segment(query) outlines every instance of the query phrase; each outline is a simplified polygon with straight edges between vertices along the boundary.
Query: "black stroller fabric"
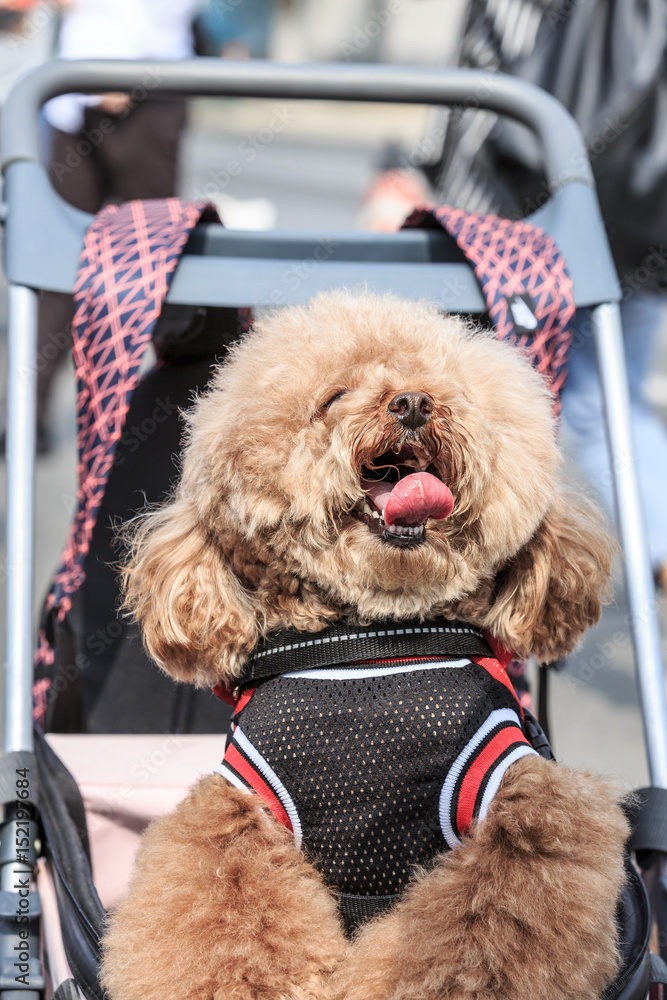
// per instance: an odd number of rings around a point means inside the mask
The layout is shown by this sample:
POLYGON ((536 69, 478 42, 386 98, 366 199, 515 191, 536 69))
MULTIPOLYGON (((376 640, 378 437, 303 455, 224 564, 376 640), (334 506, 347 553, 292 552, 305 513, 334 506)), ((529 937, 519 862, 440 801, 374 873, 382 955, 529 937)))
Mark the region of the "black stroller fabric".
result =
MULTIPOLYGON (((137 628, 119 613, 120 595, 116 565, 120 554, 114 543, 114 526, 133 517, 139 509, 165 499, 177 479, 182 425, 179 412, 190 405, 195 391, 204 389, 215 365, 215 356, 208 354, 167 364, 147 375, 135 390, 83 568, 86 577, 73 597, 71 609, 62 621, 53 618, 55 661, 50 673, 52 696, 47 699, 45 730, 59 732, 124 733, 206 733, 226 730, 229 712, 212 694, 172 682, 146 655, 137 628)), ((221 331, 220 310, 211 310, 207 323, 221 331)))
POLYGON ((64 947, 69 965, 87 1000, 102 1000, 103 994, 97 978, 100 959, 100 941, 103 931, 105 913, 94 886, 88 856, 82 845, 80 833, 87 837, 83 807, 75 781, 37 729, 35 735, 35 754, 39 779, 39 813, 55 885, 64 947))

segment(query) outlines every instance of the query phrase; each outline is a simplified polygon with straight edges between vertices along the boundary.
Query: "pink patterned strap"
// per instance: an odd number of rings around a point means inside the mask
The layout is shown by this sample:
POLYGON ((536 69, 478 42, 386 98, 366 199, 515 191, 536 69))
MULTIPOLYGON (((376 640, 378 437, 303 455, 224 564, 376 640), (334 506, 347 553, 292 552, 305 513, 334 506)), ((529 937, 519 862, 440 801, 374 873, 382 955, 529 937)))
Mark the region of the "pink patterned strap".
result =
POLYGON ((575 310, 572 283, 563 258, 553 239, 540 229, 524 221, 513 221, 496 216, 470 213, 449 206, 428 206, 413 211, 402 228, 443 228, 450 234, 472 265, 485 297, 490 318, 501 339, 509 339, 529 354, 535 366, 544 376, 554 396, 554 411, 559 412, 559 394, 567 375, 567 354, 572 336, 570 326, 575 310))
MULTIPOLYGON (((104 208, 95 218, 86 234, 74 291, 73 351, 77 383, 78 475, 77 508, 47 602, 47 613, 56 613, 61 622, 71 606, 72 596, 84 580, 83 565, 133 392, 138 382, 141 362, 163 304, 171 278, 192 229, 205 216, 209 222, 218 219, 210 205, 172 198, 129 202, 104 208)), ((36 662, 46 664, 54 660, 51 644, 42 630, 36 662)))

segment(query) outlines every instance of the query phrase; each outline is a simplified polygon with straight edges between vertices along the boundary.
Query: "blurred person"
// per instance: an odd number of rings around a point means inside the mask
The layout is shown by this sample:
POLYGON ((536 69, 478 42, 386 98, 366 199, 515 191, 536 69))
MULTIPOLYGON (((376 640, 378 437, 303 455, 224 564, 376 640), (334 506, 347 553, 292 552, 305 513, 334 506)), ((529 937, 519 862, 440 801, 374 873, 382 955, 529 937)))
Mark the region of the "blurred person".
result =
MULTIPOLYGON (((645 399, 645 386, 660 337, 667 332, 667 3, 661 0, 640 4, 633 0, 551 0, 541 5, 525 0, 499 6, 490 0, 470 0, 458 54, 458 65, 510 73, 542 87, 558 98, 574 116, 586 140, 611 249, 623 291, 621 307, 637 470, 656 582, 667 591, 667 429, 645 399)), ((412 194, 420 183, 429 182, 427 197, 467 210, 518 219, 533 212, 550 197, 537 140, 522 126, 481 111, 438 109, 432 113, 430 128, 420 146, 379 174, 362 207, 361 222, 366 228, 395 228, 421 198, 412 194)), ((561 395, 563 416, 583 473, 611 515, 614 511, 613 483, 592 329, 587 311, 579 310, 575 318, 568 377, 561 395)))
MULTIPOLYGON (((95 97, 71 94, 49 100, 43 112, 49 129, 48 170, 53 187, 66 201, 85 212, 96 213, 106 202, 148 198, 164 198, 176 195, 179 147, 186 121, 186 100, 152 98, 151 91, 159 81, 159 67, 129 94, 107 94, 95 97)), ((194 56, 193 22, 202 0, 69 0, 62 11, 57 53, 60 58, 103 58, 173 60, 194 56)), ((49 409, 54 375, 69 349, 73 309, 71 296, 45 292, 40 297, 38 336, 38 400, 37 423, 38 453, 46 453, 52 444, 49 428, 49 409)))
POLYGON ((52 56, 55 43, 55 35, 60 7, 67 0, 0 0, 0 105, 4 104, 5 99, 14 82, 19 76, 42 63, 52 56))
POLYGON ((206 0, 196 22, 196 26, 199 43, 203 54, 231 59, 266 58, 272 31, 275 11, 275 0, 206 0))
POLYGON ((20 32, 20 26, 26 12, 38 5, 39 0, 3 0, 0 4, 0 31, 17 33, 20 32))

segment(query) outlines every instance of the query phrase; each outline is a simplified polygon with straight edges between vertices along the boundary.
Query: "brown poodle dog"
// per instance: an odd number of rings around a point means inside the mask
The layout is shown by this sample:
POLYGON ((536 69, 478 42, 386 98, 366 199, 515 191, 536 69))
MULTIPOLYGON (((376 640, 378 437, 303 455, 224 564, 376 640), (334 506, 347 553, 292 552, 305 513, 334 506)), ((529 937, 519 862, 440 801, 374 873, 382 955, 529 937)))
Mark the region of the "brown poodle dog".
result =
MULTIPOLYGON (((338 292, 263 318, 220 369, 212 388, 191 411, 181 482, 171 502, 140 520, 126 572, 127 605, 141 624, 150 655, 173 677, 202 686, 236 688, 236 766, 203 779, 174 814, 154 823, 145 838, 129 895, 113 915, 106 941, 104 984, 113 1000, 301 1000, 326 997, 365 1000, 511 997, 515 1000, 593 1000, 614 977, 617 963, 615 907, 623 881, 624 816, 607 784, 537 756, 525 740, 499 649, 549 662, 570 652, 598 617, 610 569, 610 545, 587 504, 561 487, 551 399, 539 377, 516 349, 424 304, 338 292), (320 645, 347 619, 354 634, 385 636, 387 624, 444 620, 439 631, 490 643, 495 653, 464 657, 448 648, 370 659, 354 672, 304 669, 244 686, 244 673, 255 649, 290 628, 293 648, 320 645), (466 710, 493 696, 509 715, 513 757, 479 795, 459 833, 442 834, 455 810, 438 822, 438 805, 453 774, 466 710), (255 743, 268 758, 280 745, 291 786, 250 795, 242 774, 257 750, 242 754, 243 703, 270 714, 255 743), (360 880, 375 903, 391 902, 350 937, 345 935, 337 904, 342 897, 333 859, 353 887, 360 880), (423 785, 405 777, 414 760, 428 773, 423 785), (365 771, 357 770, 356 741, 364 745, 365 771), (290 695, 304 683, 312 702, 290 695), (442 774, 431 765, 450 753, 442 774), (304 850, 295 846, 302 818, 304 850), (324 829, 316 850, 312 830, 324 829)), ((258 780, 276 777, 267 764, 258 780)))

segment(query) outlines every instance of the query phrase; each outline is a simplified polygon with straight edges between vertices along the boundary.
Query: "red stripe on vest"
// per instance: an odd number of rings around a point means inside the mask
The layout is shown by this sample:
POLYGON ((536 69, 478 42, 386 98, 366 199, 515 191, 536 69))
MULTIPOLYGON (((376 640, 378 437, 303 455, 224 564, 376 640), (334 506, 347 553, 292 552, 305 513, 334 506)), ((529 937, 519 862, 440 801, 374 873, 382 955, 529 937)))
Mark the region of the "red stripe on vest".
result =
POLYGON ((230 744, 227 749, 223 761, 232 767, 250 784, 253 789, 267 804, 277 821, 291 831, 293 830, 291 822, 281 803, 273 791, 260 775, 245 759, 238 751, 234 745, 230 744))
POLYGON ((515 699, 519 709, 521 720, 524 719, 523 709, 520 702, 514 687, 506 671, 501 663, 496 658, 475 657, 471 657, 471 661, 481 666, 496 680, 503 684, 515 699))
POLYGON ((505 648, 495 637, 485 630, 484 637, 491 647, 494 658, 499 661, 500 665, 505 669, 509 662, 514 659, 516 654, 512 651, 505 648))
POLYGON ((485 747, 469 767, 461 784, 458 801, 456 822, 459 834, 464 833, 469 827, 472 822, 475 804, 480 787, 489 769, 512 744, 523 743, 530 745, 516 725, 510 725, 501 730, 485 747))
POLYGON ((250 700, 256 689, 248 689, 238 696, 233 693, 235 689, 220 683, 213 688, 213 693, 221 700, 233 707, 235 716, 241 711, 250 700))
POLYGON ((244 691, 240 696, 235 706, 234 716, 238 715, 251 699, 255 692, 256 688, 252 688, 244 691))

